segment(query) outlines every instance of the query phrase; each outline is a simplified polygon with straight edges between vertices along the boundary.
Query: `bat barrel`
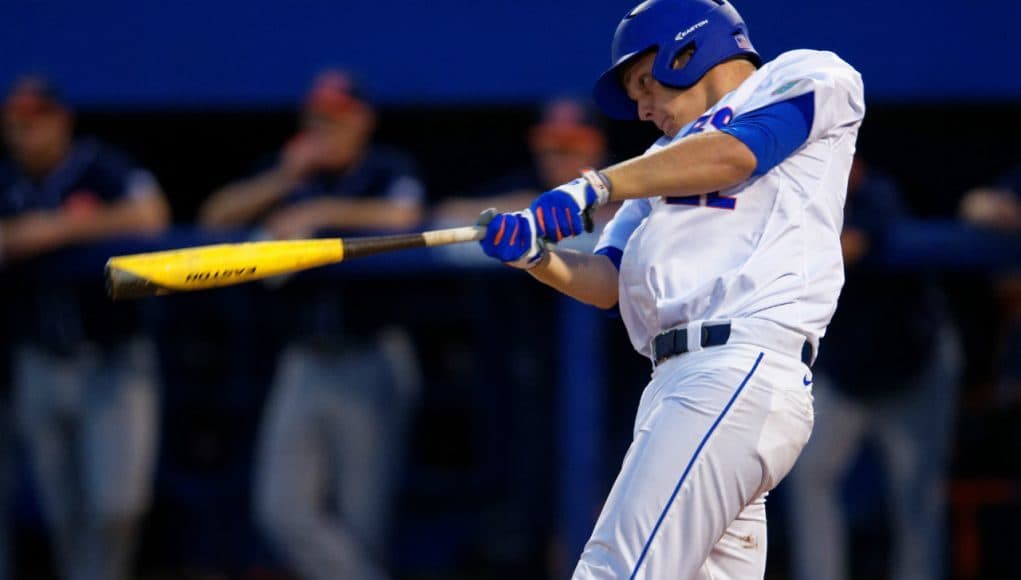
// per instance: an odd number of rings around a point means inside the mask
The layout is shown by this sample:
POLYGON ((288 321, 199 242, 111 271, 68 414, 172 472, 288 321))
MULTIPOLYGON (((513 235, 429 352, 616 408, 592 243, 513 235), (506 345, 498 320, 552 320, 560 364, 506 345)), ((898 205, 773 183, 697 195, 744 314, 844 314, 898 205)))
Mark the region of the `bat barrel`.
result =
POLYGON ((105 269, 105 280, 108 295, 115 300, 137 298, 233 285, 339 262, 343 260, 409 248, 443 245, 481 239, 485 228, 473 226, 417 233, 345 239, 325 239, 249 242, 234 244, 221 244, 114 257, 108 260, 105 269))

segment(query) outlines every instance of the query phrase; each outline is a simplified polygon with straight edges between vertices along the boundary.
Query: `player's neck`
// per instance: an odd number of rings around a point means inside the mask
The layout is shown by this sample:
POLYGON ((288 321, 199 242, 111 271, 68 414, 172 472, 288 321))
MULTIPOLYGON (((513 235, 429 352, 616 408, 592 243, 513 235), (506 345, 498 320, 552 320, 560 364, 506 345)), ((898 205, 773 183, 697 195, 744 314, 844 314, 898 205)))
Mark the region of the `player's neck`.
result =
POLYGON ((711 108, 725 96, 737 88, 756 71, 756 67, 749 61, 742 59, 735 59, 720 64, 712 68, 705 76, 707 98, 709 102, 707 108, 711 108))

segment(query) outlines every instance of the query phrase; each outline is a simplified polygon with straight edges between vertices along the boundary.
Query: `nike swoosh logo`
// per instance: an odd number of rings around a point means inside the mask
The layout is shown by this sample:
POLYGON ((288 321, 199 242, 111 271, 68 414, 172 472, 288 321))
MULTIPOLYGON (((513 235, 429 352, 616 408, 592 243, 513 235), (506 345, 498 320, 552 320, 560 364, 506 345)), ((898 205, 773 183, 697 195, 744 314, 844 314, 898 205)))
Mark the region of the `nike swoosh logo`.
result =
POLYGON ((806 386, 811 385, 813 381, 812 380, 809 376, 810 375, 805 375, 803 378, 803 384, 806 386))

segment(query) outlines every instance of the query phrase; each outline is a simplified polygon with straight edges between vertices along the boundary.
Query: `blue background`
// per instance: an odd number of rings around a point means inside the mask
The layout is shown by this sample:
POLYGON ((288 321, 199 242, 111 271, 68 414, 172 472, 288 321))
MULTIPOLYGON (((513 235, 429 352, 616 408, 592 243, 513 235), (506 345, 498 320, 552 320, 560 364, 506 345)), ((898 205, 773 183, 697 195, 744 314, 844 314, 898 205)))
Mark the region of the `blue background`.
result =
MULTIPOLYGON (((607 64, 610 39, 615 25, 635 1, 552 2, 548 0, 432 0, 426 1, 268 0, 153 3, 122 0, 8 0, 0 4, 0 81, 5 85, 25 70, 46 73, 58 81, 74 104, 89 106, 276 106, 292 104, 313 74, 323 66, 342 64, 368 78, 376 98, 388 104, 483 104, 537 101, 552 93, 587 94, 592 80, 607 64)), ((823 2, 817 0, 745 1, 736 3, 750 25, 753 42, 767 59, 785 50, 803 47, 833 49, 863 72, 870 99, 888 101, 1002 100, 1021 97, 1021 78, 1015 26, 1021 19, 1021 1, 989 0, 979 3, 914 0, 823 2)))

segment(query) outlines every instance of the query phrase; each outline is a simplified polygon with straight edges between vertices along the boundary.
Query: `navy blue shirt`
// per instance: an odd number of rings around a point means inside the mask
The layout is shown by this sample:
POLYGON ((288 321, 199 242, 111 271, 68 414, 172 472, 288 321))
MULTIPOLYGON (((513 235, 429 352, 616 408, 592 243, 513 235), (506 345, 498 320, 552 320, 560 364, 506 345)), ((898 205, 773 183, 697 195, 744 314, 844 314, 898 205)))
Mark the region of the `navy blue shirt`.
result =
MULTIPOLYGON (((1015 323, 1008 331, 1008 335, 1005 342, 1002 366, 1000 372, 1005 380, 1021 385, 1021 324, 1015 323)), ((1007 189, 1013 192, 1016 197, 1021 198, 1021 165, 1017 165, 998 180, 997 186, 1007 189)))
POLYGON ((862 260, 845 268, 846 280, 840 296, 837 309, 823 340, 816 368, 830 376, 839 388, 851 396, 870 397, 895 393, 904 387, 906 381, 920 373, 932 355, 937 333, 945 318, 941 292, 937 285, 923 274, 906 274, 873 267, 882 256, 884 237, 906 217, 899 190, 892 181, 877 173, 868 172, 856 189, 849 191, 845 212, 845 228, 854 228, 864 233, 869 239, 869 248, 862 260))
MULTIPOLYGON (((127 302, 114 304, 106 297, 101 277, 98 272, 94 280, 73 284, 45 284, 31 276, 21 277, 5 288, 9 304, 15 305, 9 315, 12 327, 17 329, 17 339, 29 341, 57 353, 68 353, 86 341, 108 346, 140 330, 138 305, 127 302)), ((65 209, 74 204, 94 204, 113 203, 124 199, 143 181, 154 184, 152 176, 121 153, 93 139, 83 139, 74 143, 63 163, 42 180, 34 180, 9 159, 0 164, 0 218, 7 218, 29 211, 65 209)))
MULTIPOLYGON (((425 194, 414 163, 405 155, 394 150, 372 146, 355 166, 341 172, 318 172, 284 198, 282 202, 267 212, 322 197, 357 199, 373 198, 412 204, 421 204, 425 194)), ((294 305, 283 324, 294 338, 340 340, 373 324, 372 316, 368 314, 361 318, 357 316, 361 309, 343 309, 345 287, 335 279, 325 279, 313 275, 298 278, 281 290, 287 294, 288 304, 294 305)), ((366 235, 370 232, 348 232, 338 231, 329 233, 340 235, 366 235)))
POLYGON ((536 196, 550 188, 544 185, 536 167, 532 164, 526 167, 522 167, 487 183, 482 187, 468 192, 467 197, 487 197, 523 191, 529 191, 534 192, 536 196))
POLYGON ((1017 196, 1021 196, 1021 165, 1019 165, 1010 170, 998 179, 996 185, 1003 188, 1011 190, 1017 196))

